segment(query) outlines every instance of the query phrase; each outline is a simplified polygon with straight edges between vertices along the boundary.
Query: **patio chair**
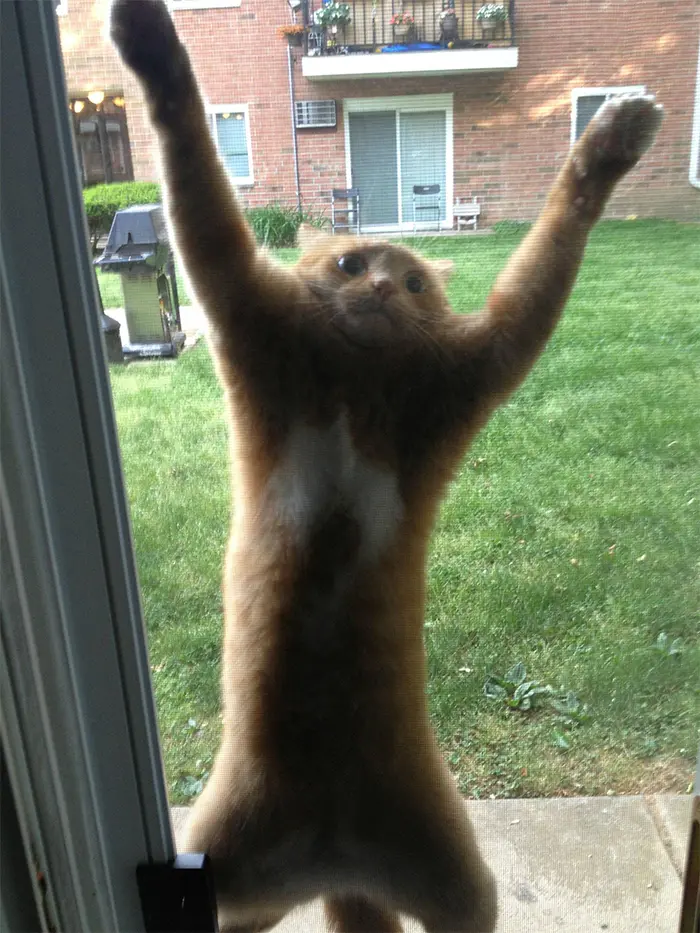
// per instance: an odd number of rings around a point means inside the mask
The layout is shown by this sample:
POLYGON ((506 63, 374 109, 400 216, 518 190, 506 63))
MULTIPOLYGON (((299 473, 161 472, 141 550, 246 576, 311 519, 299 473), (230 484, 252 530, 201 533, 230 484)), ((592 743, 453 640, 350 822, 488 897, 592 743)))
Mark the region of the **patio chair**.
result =
POLYGON ((417 226, 420 221, 425 220, 436 223, 438 232, 440 230, 442 215, 442 201, 440 184, 428 184, 426 185, 414 185, 412 191, 413 215, 413 233, 417 233, 417 226))
POLYGON ((453 212, 453 217, 459 231, 466 227, 472 226, 475 232, 478 227, 478 222, 481 212, 481 205, 475 196, 471 201, 467 202, 457 199, 454 205, 453 212))
POLYGON ((346 189, 332 189, 331 198, 331 213, 332 233, 334 234, 338 231, 352 231, 359 235, 361 231, 360 210, 360 191, 358 187, 346 189))

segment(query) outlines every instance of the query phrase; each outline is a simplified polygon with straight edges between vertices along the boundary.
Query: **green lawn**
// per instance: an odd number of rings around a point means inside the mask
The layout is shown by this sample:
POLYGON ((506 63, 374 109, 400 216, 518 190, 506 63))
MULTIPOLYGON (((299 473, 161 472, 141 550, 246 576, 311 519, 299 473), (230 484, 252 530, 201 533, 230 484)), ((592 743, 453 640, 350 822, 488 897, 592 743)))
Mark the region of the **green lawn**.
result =
MULTIPOLYGON (((497 413, 471 449, 442 509, 432 546, 426 626, 433 717, 442 745, 466 795, 510 796, 684 791, 692 777, 700 717, 700 564, 697 544, 700 510, 700 227, 662 222, 608 222, 596 229, 565 318, 538 366, 515 398, 497 413), (502 699, 487 699, 483 687, 489 675, 503 675, 518 662, 525 664, 527 679, 575 694, 570 717, 555 710, 547 697, 531 711, 510 709, 502 699), (659 634, 668 634, 665 651, 656 646, 659 634)), ((171 801, 191 800, 207 775, 219 734, 220 571, 229 514, 226 436, 221 394, 204 344, 174 362, 145 362, 111 369, 171 801)), ((491 236, 425 240, 418 246, 431 256, 450 256, 458 263, 450 294, 457 311, 476 309, 522 234, 516 227, 491 236)))

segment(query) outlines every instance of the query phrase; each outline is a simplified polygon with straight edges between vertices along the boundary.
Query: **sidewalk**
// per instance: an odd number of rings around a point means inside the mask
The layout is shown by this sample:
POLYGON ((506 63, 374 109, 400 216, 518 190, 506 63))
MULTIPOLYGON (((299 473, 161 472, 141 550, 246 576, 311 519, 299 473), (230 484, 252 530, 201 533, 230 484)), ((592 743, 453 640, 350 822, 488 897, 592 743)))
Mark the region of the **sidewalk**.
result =
MULTIPOLYGON (((495 870, 499 885, 500 911, 498 933, 592 933, 606 929, 612 933, 673 933, 677 930, 690 814, 691 796, 658 796, 555 799, 514 799, 465 802, 487 862, 495 870)), ((325 933, 320 901, 292 912, 275 930, 279 933, 325 933)), ((172 808, 173 826, 179 840, 187 818, 189 808, 172 808)), ((405 920, 405 933, 418 933, 423 927, 405 920)))

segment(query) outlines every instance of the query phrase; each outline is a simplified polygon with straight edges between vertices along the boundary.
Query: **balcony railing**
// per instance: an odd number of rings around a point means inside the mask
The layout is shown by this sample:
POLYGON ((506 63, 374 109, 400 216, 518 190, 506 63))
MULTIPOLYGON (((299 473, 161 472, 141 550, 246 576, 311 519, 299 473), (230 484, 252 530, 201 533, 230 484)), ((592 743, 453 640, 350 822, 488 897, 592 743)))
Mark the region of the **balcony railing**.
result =
POLYGON ((368 53, 390 48, 394 51, 416 51, 436 49, 472 49, 515 46, 515 0, 506 0, 503 5, 506 11, 506 20, 498 23, 486 22, 476 18, 483 0, 407 0, 346 0, 350 10, 350 23, 335 25, 318 25, 315 14, 324 7, 322 0, 302 0, 302 21, 307 28, 304 38, 305 53, 312 56, 334 54, 368 53), (412 23, 391 25, 397 14, 409 14, 412 23))

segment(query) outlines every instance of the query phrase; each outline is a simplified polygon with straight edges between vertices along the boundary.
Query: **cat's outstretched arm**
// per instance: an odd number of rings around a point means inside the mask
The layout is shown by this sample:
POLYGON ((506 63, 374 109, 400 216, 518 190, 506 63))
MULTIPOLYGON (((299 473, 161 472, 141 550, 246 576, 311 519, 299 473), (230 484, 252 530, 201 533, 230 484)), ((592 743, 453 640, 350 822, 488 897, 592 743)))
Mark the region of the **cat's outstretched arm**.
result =
POLYGON ((619 97, 604 104, 572 149, 550 192, 542 214, 499 276, 480 315, 465 320, 468 330, 465 340, 470 378, 477 380, 478 393, 493 404, 503 399, 520 384, 543 349, 556 324, 573 285, 581 262, 588 234, 600 215, 617 182, 633 167, 652 143, 664 112, 651 95, 619 97))
POLYGON ((134 71, 144 90, 152 122, 158 136, 165 177, 169 214, 189 277, 210 316, 229 314, 240 292, 245 290, 254 264, 255 243, 217 154, 210 132, 207 117, 187 53, 177 35, 165 3, 160 0, 113 0, 109 32, 126 65, 134 71))

